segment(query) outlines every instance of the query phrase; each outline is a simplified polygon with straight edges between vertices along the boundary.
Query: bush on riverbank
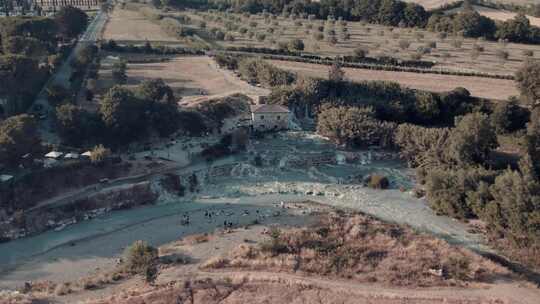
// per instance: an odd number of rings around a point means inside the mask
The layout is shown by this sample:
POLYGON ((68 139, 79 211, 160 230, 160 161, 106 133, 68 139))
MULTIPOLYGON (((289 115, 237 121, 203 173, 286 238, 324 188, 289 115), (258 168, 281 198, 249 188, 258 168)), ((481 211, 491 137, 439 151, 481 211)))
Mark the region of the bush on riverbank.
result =
POLYGON ((140 240, 135 242, 124 251, 124 257, 123 266, 126 272, 133 274, 136 274, 144 276, 145 280, 151 283, 157 278, 158 268, 158 250, 143 241, 140 240))
POLYGON ((377 174, 374 174, 370 176, 369 182, 368 186, 374 189, 386 189, 388 188, 390 184, 388 178, 385 176, 377 174))

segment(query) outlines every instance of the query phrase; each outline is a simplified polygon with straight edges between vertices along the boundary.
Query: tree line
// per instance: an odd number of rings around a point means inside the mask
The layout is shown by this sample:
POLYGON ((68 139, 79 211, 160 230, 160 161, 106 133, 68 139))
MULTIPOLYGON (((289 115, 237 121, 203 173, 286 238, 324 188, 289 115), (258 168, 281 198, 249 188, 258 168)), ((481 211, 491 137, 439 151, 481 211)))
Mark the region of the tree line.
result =
POLYGON ((12 17, 0 18, 0 98, 4 99, 2 110, 4 115, 12 115, 24 112, 32 104, 33 100, 52 71, 68 53, 68 48, 59 43, 77 37, 87 26, 87 15, 79 9, 71 7, 64 7, 52 17, 12 17))

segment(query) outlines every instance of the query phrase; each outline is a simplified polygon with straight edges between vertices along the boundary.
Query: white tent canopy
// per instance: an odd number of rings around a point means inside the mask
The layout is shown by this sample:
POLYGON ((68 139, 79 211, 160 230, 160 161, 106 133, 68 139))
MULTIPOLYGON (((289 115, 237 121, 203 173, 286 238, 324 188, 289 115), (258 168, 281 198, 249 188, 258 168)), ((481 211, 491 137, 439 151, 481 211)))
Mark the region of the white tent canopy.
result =
POLYGON ((85 157, 91 157, 92 153, 91 151, 87 151, 81 154, 81 155, 85 157))
POLYGON ((73 153, 67 153, 64 157, 64 158, 69 159, 77 159, 79 158, 79 154, 77 153, 71 152, 73 153))
POLYGON ((48 153, 45 156, 45 157, 50 158, 56 159, 62 156, 64 154, 61 152, 56 151, 52 151, 48 153))
POLYGON ((14 177, 11 175, 1 174, 0 177, 0 182, 5 182, 10 180, 14 177))

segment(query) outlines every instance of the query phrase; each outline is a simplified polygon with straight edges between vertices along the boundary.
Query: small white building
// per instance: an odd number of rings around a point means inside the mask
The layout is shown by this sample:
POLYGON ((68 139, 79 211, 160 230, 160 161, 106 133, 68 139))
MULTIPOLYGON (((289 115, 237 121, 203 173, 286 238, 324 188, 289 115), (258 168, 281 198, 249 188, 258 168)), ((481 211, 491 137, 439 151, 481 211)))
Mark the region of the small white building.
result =
POLYGON ((289 128, 289 118, 290 112, 288 108, 279 105, 271 104, 263 104, 261 105, 256 105, 251 107, 251 113, 252 127, 254 131, 264 131, 281 130, 285 130, 289 128))

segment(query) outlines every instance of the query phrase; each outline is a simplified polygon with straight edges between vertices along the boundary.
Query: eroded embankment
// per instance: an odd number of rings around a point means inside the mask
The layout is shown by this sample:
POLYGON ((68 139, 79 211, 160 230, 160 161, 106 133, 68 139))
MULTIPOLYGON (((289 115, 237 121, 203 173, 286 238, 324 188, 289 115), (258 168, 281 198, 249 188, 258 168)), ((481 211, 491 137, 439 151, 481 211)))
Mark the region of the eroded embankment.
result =
POLYGON ((152 188, 150 182, 142 182, 140 183, 130 184, 124 185, 101 191, 97 191, 84 198, 76 200, 68 204, 33 209, 29 211, 18 214, 12 221, 3 223, 1 229, 5 242, 13 239, 35 235, 46 231, 52 229, 59 231, 70 225, 75 224, 81 221, 88 220, 112 210, 116 210, 127 209, 156 202, 159 196, 152 188))

